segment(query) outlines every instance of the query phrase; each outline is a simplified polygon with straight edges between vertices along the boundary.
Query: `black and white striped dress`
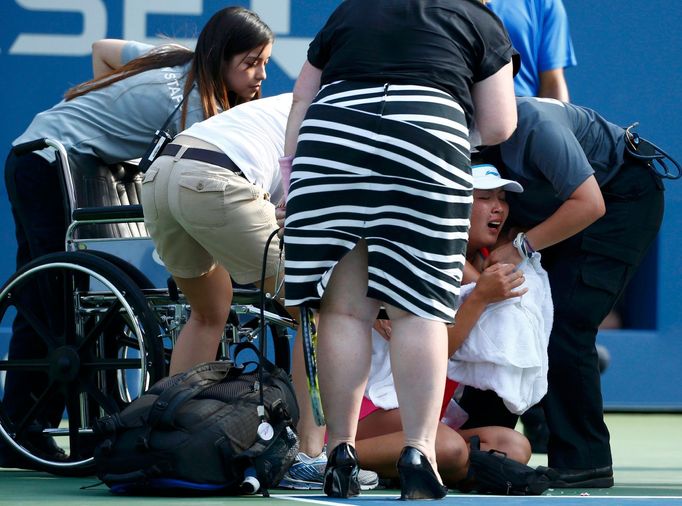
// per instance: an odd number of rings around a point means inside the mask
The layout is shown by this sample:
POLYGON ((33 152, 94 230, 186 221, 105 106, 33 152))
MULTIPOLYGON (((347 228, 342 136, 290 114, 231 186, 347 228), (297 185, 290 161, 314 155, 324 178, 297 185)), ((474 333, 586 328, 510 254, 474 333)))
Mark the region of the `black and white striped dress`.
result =
POLYGON ((410 85, 389 85, 340 81, 323 87, 311 105, 300 130, 290 185, 285 228, 285 273, 287 305, 307 305, 317 307, 335 264, 364 237, 368 245, 369 279, 367 295, 423 318, 447 322, 453 322, 465 258, 472 198, 472 181, 470 173, 470 149, 464 112, 449 94, 434 88, 410 85))

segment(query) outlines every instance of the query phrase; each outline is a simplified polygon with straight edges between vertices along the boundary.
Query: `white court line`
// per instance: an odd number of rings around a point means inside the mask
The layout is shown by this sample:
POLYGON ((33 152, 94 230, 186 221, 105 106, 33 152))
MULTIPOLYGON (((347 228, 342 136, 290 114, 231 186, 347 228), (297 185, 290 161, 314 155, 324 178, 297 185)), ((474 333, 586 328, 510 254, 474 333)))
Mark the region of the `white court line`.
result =
POLYGON ((300 496, 283 495, 275 494, 271 494, 270 498, 284 499, 287 500, 296 501, 315 504, 326 505, 348 506, 349 502, 338 503, 340 502, 333 502, 326 500, 307 499, 307 498, 300 496))
MULTIPOLYGON (((541 500, 554 499, 558 500, 575 499, 585 500, 586 499, 593 499, 610 500, 614 499, 629 500, 681 500, 682 496, 641 496, 589 495, 542 495, 512 496, 492 495, 484 494, 480 495, 474 494, 448 494, 444 499, 452 498, 455 499, 478 499, 498 500, 506 498, 511 498, 527 500, 541 500)), ((309 499, 302 496, 273 494, 269 497, 323 505, 348 506, 351 502, 334 502, 324 499, 319 500, 315 499, 309 499)), ((362 494, 350 500, 356 499, 360 501, 364 499, 381 498, 397 498, 400 494, 383 494, 374 493, 370 494, 362 494)))

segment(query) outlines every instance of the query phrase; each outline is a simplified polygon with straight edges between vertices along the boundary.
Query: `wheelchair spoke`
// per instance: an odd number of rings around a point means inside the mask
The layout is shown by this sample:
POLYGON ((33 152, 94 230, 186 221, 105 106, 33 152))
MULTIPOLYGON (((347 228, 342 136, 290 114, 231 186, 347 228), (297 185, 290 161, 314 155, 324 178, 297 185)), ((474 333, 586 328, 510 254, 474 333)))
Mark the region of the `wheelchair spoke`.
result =
POLYGON ((28 306, 24 304, 24 301, 16 300, 15 305, 17 312, 21 314, 32 329, 42 340, 50 351, 54 350, 60 344, 55 340, 55 336, 50 331, 48 325, 31 310, 28 306))
POLYGON ((0 361, 0 371, 40 371, 45 372, 49 370, 50 366, 50 361, 47 359, 13 359, 9 360, 4 360, 0 361))
POLYGON ((139 343, 137 339, 125 333, 121 333, 121 334, 117 336, 116 341, 117 345, 121 348, 125 347, 134 349, 139 351, 139 343))
POLYGON ((140 359, 138 358, 127 359, 121 358, 103 358, 101 359, 97 359, 82 363, 83 368, 88 368, 96 370, 109 370, 140 369, 140 359))
POLYGON ((85 382, 83 385, 84 391, 87 392, 104 411, 108 414, 114 413, 119 411, 118 407, 116 403, 113 399, 102 392, 96 385, 91 382, 85 382))
POLYGON ((31 408, 30 408, 19 422, 15 424, 15 432, 18 439, 28 427, 32 424, 34 420, 38 418, 38 415, 42 413, 52 400, 53 396, 56 391, 56 383, 52 380, 43 392, 38 398, 31 408))
POLYGON ((83 349, 86 345, 95 340, 102 335, 105 329, 109 327, 110 324, 119 313, 122 306, 119 300, 117 298, 97 322, 92 329, 89 330, 78 345, 79 350, 83 349))

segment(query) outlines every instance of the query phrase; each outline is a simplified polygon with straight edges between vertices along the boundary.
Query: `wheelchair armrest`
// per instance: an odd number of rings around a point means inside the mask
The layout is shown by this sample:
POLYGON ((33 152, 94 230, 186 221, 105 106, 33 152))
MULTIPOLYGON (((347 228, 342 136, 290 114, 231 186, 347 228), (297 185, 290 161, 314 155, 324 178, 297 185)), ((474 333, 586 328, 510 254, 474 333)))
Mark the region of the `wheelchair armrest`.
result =
POLYGON ((15 146, 12 149, 15 155, 20 156, 34 151, 41 150, 49 146, 48 145, 45 138, 44 138, 22 143, 15 146))
POLYGON ((139 219, 143 218, 142 205, 136 204, 134 205, 125 205, 85 208, 78 208, 73 211, 72 216, 75 221, 108 220, 114 220, 139 219))

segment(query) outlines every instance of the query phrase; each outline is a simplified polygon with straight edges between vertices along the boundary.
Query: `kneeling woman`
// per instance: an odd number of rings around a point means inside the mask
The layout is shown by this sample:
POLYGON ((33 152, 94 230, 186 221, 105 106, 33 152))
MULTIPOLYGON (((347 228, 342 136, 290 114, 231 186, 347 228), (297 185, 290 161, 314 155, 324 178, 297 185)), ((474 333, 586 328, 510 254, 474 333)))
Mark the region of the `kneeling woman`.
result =
MULTIPOLYGON (((519 297, 524 296, 542 299, 550 295, 528 293, 529 286, 538 286, 527 282, 526 276, 512 264, 499 263, 484 269, 478 259, 482 251, 492 247, 496 244, 509 212, 505 191, 522 192, 523 188, 519 183, 501 178, 495 168, 489 165, 472 167, 474 195, 466 259, 478 276, 476 284, 458 308, 456 323, 448 328, 448 353, 451 357, 469 337, 489 305, 509 300, 503 318, 508 322, 509 318, 522 317, 515 306, 521 304, 519 297), (509 304, 515 299, 518 304, 509 304)), ((396 478, 398 474, 395 465, 404 437, 393 379, 391 374, 388 346, 379 336, 391 340, 391 325, 377 320, 373 337, 372 364, 363 402, 357 436, 357 452, 365 468, 375 471, 383 478, 396 478)), ((476 478, 469 470, 469 442, 473 436, 479 436, 482 450, 495 449, 506 453, 509 458, 525 464, 531 457, 530 443, 522 434, 510 428, 499 426, 479 426, 463 429, 443 416, 456 385, 450 382, 451 390, 447 388, 436 436, 436 457, 439 471, 447 487, 468 489, 476 478)), ((498 312, 488 314, 488 318, 502 315, 498 312)), ((480 357, 480 362, 485 362, 487 357, 480 357)), ((475 406, 480 411, 486 406, 475 406)), ((516 340, 523 338, 517 334, 516 340)))

